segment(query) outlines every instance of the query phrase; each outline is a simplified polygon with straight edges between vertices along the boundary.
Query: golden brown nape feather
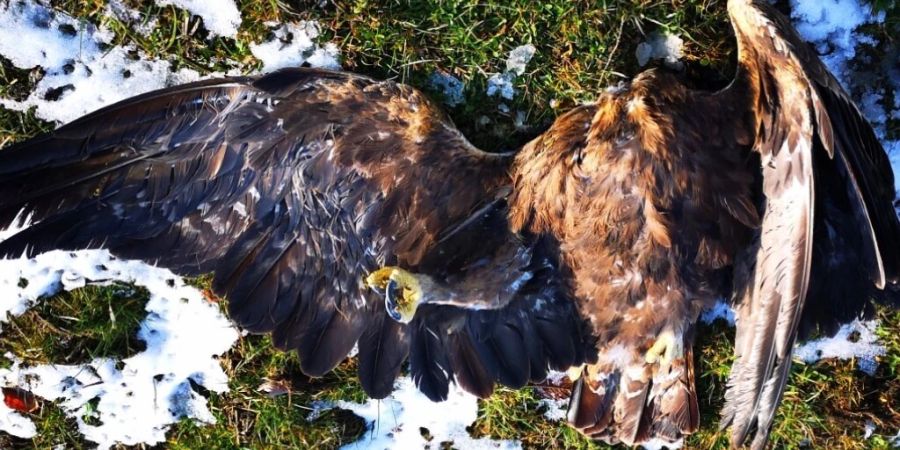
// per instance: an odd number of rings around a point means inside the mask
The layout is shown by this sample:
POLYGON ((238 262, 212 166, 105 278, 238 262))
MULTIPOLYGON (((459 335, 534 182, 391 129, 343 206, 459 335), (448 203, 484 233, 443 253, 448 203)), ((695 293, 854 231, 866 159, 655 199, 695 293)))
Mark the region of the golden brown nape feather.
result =
POLYGON ((570 288, 598 340, 597 361, 582 368, 570 402, 569 421, 584 434, 609 442, 637 444, 654 438, 673 443, 698 427, 691 352, 693 328, 699 312, 719 297, 734 297, 738 314, 737 361, 731 375, 722 425, 733 425, 732 444, 739 448, 751 434, 753 448, 763 448, 784 386, 797 331, 855 316, 886 281, 897 280, 900 230, 893 208, 893 177, 886 157, 869 126, 814 54, 802 43, 787 21, 764 1, 732 0, 728 4, 740 48, 739 71, 730 87, 715 93, 689 90, 671 75, 651 70, 640 75, 630 85, 603 93, 595 104, 578 108, 560 117, 547 133, 528 144, 516 158, 511 223, 515 229, 549 235, 558 242, 562 269, 570 273, 570 288), (804 313, 804 303, 816 305, 804 313))

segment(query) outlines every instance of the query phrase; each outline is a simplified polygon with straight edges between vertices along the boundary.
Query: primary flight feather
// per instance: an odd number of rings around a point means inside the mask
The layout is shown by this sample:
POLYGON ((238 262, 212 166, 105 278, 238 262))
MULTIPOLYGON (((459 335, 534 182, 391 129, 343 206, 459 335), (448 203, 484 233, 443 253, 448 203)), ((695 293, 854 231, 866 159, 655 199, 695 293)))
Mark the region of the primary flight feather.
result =
POLYGON ((732 427, 732 445, 763 448, 784 389, 797 333, 852 317, 900 278, 900 226, 893 208, 893 176, 886 155, 855 105, 782 16, 764 1, 729 0, 728 8, 739 46, 738 71, 730 86, 716 92, 691 89, 673 74, 651 70, 558 118, 548 130, 514 154, 490 154, 473 147, 433 103, 411 87, 350 74, 308 69, 286 69, 268 75, 197 82, 131 98, 0 152, 0 228, 28 215, 35 223, 0 243, 0 255, 35 254, 54 249, 108 248, 116 255, 158 263, 186 276, 213 272, 213 290, 228 298, 231 318, 250 332, 271 333, 277 347, 298 350, 303 371, 314 377, 328 372, 359 345, 359 375, 366 393, 377 398, 387 397, 406 361, 417 386, 433 400, 445 399, 451 381, 484 398, 499 384, 515 387, 544 379, 550 369, 577 373, 569 413, 569 423, 593 438, 632 445, 654 439, 675 442, 699 427, 692 349, 697 315, 720 297, 732 298, 737 314, 736 359, 729 381, 722 425, 732 427))

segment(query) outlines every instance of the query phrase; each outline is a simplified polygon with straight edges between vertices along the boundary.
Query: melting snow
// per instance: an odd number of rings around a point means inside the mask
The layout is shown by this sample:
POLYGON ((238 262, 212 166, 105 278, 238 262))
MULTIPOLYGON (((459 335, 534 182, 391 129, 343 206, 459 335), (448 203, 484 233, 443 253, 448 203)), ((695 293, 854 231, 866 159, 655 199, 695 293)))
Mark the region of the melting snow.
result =
POLYGON ((368 431, 359 441, 342 446, 342 450, 371 449, 410 449, 434 446, 438 443, 452 441, 454 448, 471 449, 521 449, 521 444, 514 441, 483 438, 473 439, 465 428, 476 420, 478 415, 477 398, 452 385, 447 400, 436 404, 419 392, 414 383, 409 377, 401 377, 395 384, 395 391, 385 400, 369 400, 363 404, 342 401, 329 405, 320 404, 313 409, 316 416, 325 408, 334 407, 349 410, 366 421, 368 431), (423 435, 421 428, 426 428, 431 439, 427 441, 423 435))
POLYGON ((683 40, 679 36, 668 33, 652 33, 647 41, 639 44, 636 49, 636 55, 639 65, 642 67, 649 63, 651 59, 659 59, 663 60, 665 65, 674 69, 679 69, 683 67, 680 59, 683 55, 683 40))
MULTIPOLYGON (((170 271, 135 261, 118 260, 104 250, 71 252, 54 251, 29 259, 0 260, 0 322, 7 320, 6 311, 17 315, 43 298, 61 290, 71 290, 90 284, 107 284, 114 280, 130 282, 146 287, 151 294, 145 308, 149 314, 141 323, 138 338, 146 343, 146 350, 122 360, 121 370, 114 359, 101 358, 82 365, 43 365, 27 367, 10 355, 5 356, 14 363, 10 369, 0 369, 0 385, 21 387, 46 400, 55 401, 77 424, 84 437, 104 449, 119 443, 126 445, 153 444, 165 442, 165 433, 170 425, 185 417, 209 423, 216 421, 207 407, 207 401, 192 389, 191 382, 215 392, 227 392, 227 378, 216 357, 228 351, 238 337, 236 330, 214 304, 209 303, 197 289, 188 286, 170 271), (84 417, 93 417, 98 425, 86 423, 84 417), (19 279, 29 280, 25 287, 19 287, 19 279)), ((32 422, 0 404, 0 430, 24 438, 33 437, 36 431, 32 422)))
POLYGON ((0 53, 9 59, 16 67, 27 69, 39 66, 47 72, 24 102, 0 98, 0 106, 16 110, 26 110, 36 106, 36 115, 42 119, 66 123, 108 104, 145 92, 198 79, 199 75, 194 71, 185 69, 173 71, 168 61, 150 59, 139 53, 141 59, 135 60, 132 55, 137 50, 131 46, 108 46, 114 36, 107 31, 29 1, 8 3, 0 8, 0 53))
POLYGON ((463 95, 464 86, 463 82, 454 76, 446 72, 440 71, 436 71, 429 77, 429 82, 432 87, 441 91, 444 97, 443 99, 445 104, 451 107, 461 104, 464 100, 464 93, 463 95))
POLYGON ((879 342, 875 332, 878 322, 874 320, 868 321, 855 320, 851 323, 843 325, 834 336, 808 341, 796 347, 793 355, 807 363, 813 363, 823 358, 856 359, 859 369, 869 375, 873 375, 878 364, 876 358, 885 354, 886 350, 879 342))
POLYGON ((558 399, 548 398, 538 400, 538 405, 545 408, 543 415, 547 420, 554 421, 561 421, 566 419, 569 402, 569 398, 560 398, 558 399))
MULTIPOLYGON (((873 44, 873 39, 858 30, 863 25, 884 22, 884 12, 873 12, 871 4, 857 0, 833 0, 825 1, 803 0, 791 0, 792 18, 795 26, 803 38, 813 44, 829 69, 850 93, 874 128, 890 157, 895 173, 900 173, 900 140, 887 140, 887 121, 889 117, 900 117, 900 68, 895 64, 900 56, 896 44, 875 70, 885 72, 895 94, 895 104, 884 104, 884 92, 875 87, 879 82, 873 72, 856 67, 861 62, 868 69, 875 65, 872 61, 860 61, 857 55, 859 48, 873 44)), ((895 177, 896 188, 900 191, 900 177, 895 177)))
POLYGON ((327 43, 323 46, 319 46, 315 41, 320 35, 319 24, 313 21, 302 21, 298 23, 289 23, 281 25, 277 23, 266 23, 274 28, 271 39, 265 42, 257 44, 251 44, 250 49, 254 56, 263 62, 263 72, 269 72, 286 67, 299 67, 306 63, 312 66, 336 70, 340 69, 339 56, 339 51, 336 45, 332 43, 327 43))
POLYGON ((711 308, 703 311, 700 317, 700 321, 707 324, 711 324, 718 319, 723 319, 731 325, 735 326, 735 315, 733 310, 729 304, 722 300, 718 300, 716 304, 711 308))
POLYGON ((492 75, 488 81, 487 95, 492 96, 498 95, 506 99, 510 100, 514 98, 516 91, 513 84, 516 77, 524 74, 527 64, 532 58, 536 51, 535 47, 529 43, 515 48, 510 53, 506 63, 506 70, 501 73, 492 75))
POLYGON ((662 449, 676 450, 682 448, 683 444, 683 439, 679 439, 679 440, 673 443, 667 443, 666 441, 658 439, 654 439, 644 443, 640 445, 645 450, 664 450, 662 449))
POLYGON ((233 0, 156 0, 156 3, 161 6, 172 5, 186 10, 202 18, 204 27, 212 34, 227 37, 236 37, 241 21, 241 14, 233 0))

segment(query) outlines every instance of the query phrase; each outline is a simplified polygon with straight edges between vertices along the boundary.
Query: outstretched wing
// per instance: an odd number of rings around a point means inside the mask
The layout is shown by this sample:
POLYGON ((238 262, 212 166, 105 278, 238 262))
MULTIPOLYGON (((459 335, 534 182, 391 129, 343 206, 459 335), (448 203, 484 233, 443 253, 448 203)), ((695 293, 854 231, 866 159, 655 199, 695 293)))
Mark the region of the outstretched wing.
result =
MULTIPOLYGON (((385 317, 384 304, 361 283, 365 274, 383 265, 398 265, 415 272, 439 248, 450 259, 473 248, 472 244, 447 247, 448 235, 478 211, 504 204, 500 191, 507 183, 508 158, 477 151, 427 99, 410 87, 343 73, 291 68, 261 77, 204 81, 138 96, 95 112, 48 134, 0 151, 0 228, 28 215, 34 224, 0 244, 0 255, 34 254, 53 249, 77 249, 104 246, 119 256, 155 262, 186 275, 214 272, 214 291, 227 296, 232 319, 252 332, 271 332, 276 346, 299 351, 303 371, 311 375, 322 375, 341 361, 358 341, 360 353, 360 375, 365 389, 374 397, 386 397, 410 350, 436 332, 446 339, 449 324, 425 313, 407 327, 385 317)), ((452 338, 476 350, 496 337, 492 327, 470 325, 452 338)), ((413 372, 444 372, 443 385, 425 392, 438 399, 455 373, 451 365, 430 360, 413 362, 413 372)), ((544 314, 562 328, 572 319, 571 306, 562 303, 544 314)), ((488 242, 506 242, 513 238, 505 226, 480 230, 488 242)), ((482 366, 496 365, 504 357, 483 353, 465 355, 482 366)), ((538 319, 534 314, 514 319, 511 311, 496 311, 520 326, 538 319)), ((551 356, 529 354, 545 348, 541 342, 524 352, 546 366, 551 356)), ((433 348, 449 359, 457 348, 443 342, 433 348)), ((483 385, 501 379, 496 370, 479 379, 483 385)), ((481 317, 477 312, 454 312, 472 322, 481 317)), ((508 308, 526 308, 515 301, 508 308)), ((456 373, 468 369, 457 363, 456 373)), ((573 355, 561 363, 575 363, 573 355)))
POLYGON ((764 214, 757 240, 737 266, 735 282, 737 313, 736 361, 732 369, 722 425, 733 425, 732 444, 739 447, 754 430, 753 448, 763 448, 784 389, 791 362, 792 349, 799 329, 817 321, 831 322, 835 317, 855 315, 874 292, 900 277, 899 251, 900 229, 892 204, 895 195, 891 167, 870 126, 814 53, 802 41, 785 18, 763 1, 733 0, 728 3, 740 48, 740 69, 731 93, 737 101, 751 101, 755 138, 754 151, 760 155, 764 214))

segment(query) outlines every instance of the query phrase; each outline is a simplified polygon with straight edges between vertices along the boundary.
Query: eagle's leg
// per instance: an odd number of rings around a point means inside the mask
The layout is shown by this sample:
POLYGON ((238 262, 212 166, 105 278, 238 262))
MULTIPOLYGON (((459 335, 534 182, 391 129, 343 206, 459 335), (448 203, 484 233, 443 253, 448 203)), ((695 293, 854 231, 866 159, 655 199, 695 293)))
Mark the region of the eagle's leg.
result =
POLYGON ((649 364, 658 363, 662 366, 667 366, 671 364, 674 359, 682 357, 684 350, 683 338, 680 334, 675 332, 672 328, 667 326, 663 330, 657 337, 652 345, 645 354, 645 361, 649 364))
POLYGON ((418 276, 398 267, 388 266, 377 270, 369 274, 365 280, 366 285, 374 289, 384 291, 386 311, 391 318, 401 323, 409 323, 413 318, 417 309, 423 298, 423 292, 418 276))

